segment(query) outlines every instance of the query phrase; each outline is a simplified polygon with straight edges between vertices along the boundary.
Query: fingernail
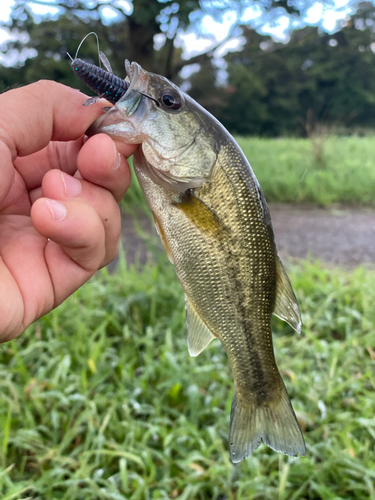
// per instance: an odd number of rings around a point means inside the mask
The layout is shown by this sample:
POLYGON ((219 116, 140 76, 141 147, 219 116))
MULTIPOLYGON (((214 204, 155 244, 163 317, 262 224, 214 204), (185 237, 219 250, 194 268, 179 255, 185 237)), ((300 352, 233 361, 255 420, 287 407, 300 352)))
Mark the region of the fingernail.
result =
POLYGON ((47 199, 46 202, 47 206, 51 213, 52 217, 56 220, 60 221, 64 219, 67 213, 67 210, 65 206, 61 203, 54 200, 47 199))
POLYGON ((77 196, 81 191, 82 187, 81 182, 77 179, 64 173, 61 173, 62 183, 63 183, 66 196, 71 197, 77 196))
POLYGON ((115 171, 119 169, 121 165, 121 157, 120 153, 116 152, 116 158, 113 167, 111 168, 115 171))

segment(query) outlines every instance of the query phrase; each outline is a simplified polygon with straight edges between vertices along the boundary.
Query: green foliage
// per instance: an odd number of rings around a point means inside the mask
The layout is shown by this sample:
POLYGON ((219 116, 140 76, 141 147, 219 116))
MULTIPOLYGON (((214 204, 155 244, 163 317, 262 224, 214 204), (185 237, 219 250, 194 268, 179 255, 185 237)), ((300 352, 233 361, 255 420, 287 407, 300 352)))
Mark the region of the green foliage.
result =
MULTIPOLYGON (((73 58, 81 41, 90 31, 96 31, 100 41, 100 49, 105 52, 110 60, 114 70, 119 76, 124 76, 123 59, 120 65, 117 59, 111 51, 108 42, 107 27, 92 20, 85 21, 69 14, 60 16, 57 20, 48 19, 36 24, 30 15, 27 22, 22 25, 24 30, 26 23, 29 39, 25 44, 18 41, 8 43, 8 50, 13 48, 33 50, 38 54, 34 57, 27 59, 24 64, 16 68, 5 68, 5 72, 1 71, 0 82, 0 91, 12 86, 34 82, 40 79, 51 79, 80 90, 86 93, 91 91, 78 79, 71 69, 68 52, 73 58)), ((95 36, 90 36, 85 41, 80 54, 84 54, 84 59, 89 63, 99 64, 97 42, 95 36)))
POLYGON ((355 15, 340 30, 333 34, 324 33, 317 28, 307 27, 293 32, 287 44, 277 43, 267 36, 263 36, 246 26, 242 26, 242 32, 245 42, 238 51, 229 52, 225 57, 228 64, 228 85, 218 91, 220 106, 209 101, 213 93, 212 86, 207 86, 203 95, 197 91, 206 79, 212 60, 206 61, 200 72, 192 78, 191 96, 199 98, 214 115, 233 133, 244 135, 270 136, 293 135, 311 135, 317 125, 323 123, 330 127, 341 126, 375 127, 375 6, 368 2, 362 4, 355 15))
POLYGON ((314 145, 311 140, 303 139, 238 139, 239 144, 249 160, 269 202, 312 202, 324 205, 335 203, 356 204, 374 204, 375 177, 374 160, 375 154, 373 137, 331 137, 325 139, 322 157, 323 163, 315 158, 313 153, 314 145))
POLYGON ((375 463, 374 376, 375 348, 374 273, 359 269, 351 273, 325 269, 317 263, 294 266, 290 275, 301 306, 304 324, 303 337, 297 337, 286 324, 275 319, 274 326, 276 356, 307 442, 307 457, 297 459, 283 456, 261 446, 251 457, 235 467, 229 461, 227 438, 232 391, 232 379, 228 362, 220 343, 216 341, 197 358, 189 358, 186 345, 183 293, 165 256, 155 264, 149 263, 142 271, 122 265, 118 273, 111 276, 104 270, 59 308, 40 320, 16 341, 3 345, 0 355, 1 390, 0 421, 0 495, 4 499, 139 499, 176 498, 181 500, 232 499, 375 499, 375 463))

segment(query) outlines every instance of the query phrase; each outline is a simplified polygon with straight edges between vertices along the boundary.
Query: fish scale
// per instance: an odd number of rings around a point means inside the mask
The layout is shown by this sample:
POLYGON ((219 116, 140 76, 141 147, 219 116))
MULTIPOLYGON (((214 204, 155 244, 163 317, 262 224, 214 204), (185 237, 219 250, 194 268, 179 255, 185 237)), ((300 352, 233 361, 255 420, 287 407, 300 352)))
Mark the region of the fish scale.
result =
POLYGON ((293 290, 277 253, 268 207, 260 186, 247 160, 236 142, 216 119, 164 77, 147 72, 135 63, 126 63, 129 87, 125 94, 90 127, 86 134, 106 133, 116 139, 140 144, 135 153, 133 163, 136 175, 153 214, 158 232, 185 293, 188 349, 192 356, 198 356, 215 337, 221 341, 231 365, 234 383, 229 440, 230 456, 233 462, 239 462, 255 450, 262 441, 275 450, 290 455, 305 455, 305 444, 284 384, 277 367, 273 349, 271 326, 272 313, 286 321, 300 334, 301 328, 300 312, 293 290))
MULTIPOLYGON (((242 270, 241 280, 236 280, 242 285, 240 290, 237 286, 238 303, 237 308, 240 319, 230 328, 221 328, 222 332, 217 335, 221 340, 231 362, 235 383, 238 389, 239 396, 246 400, 253 391, 259 401, 259 393, 269 394, 275 387, 275 380, 271 380, 270 389, 265 390, 265 372, 270 371, 270 363, 275 364, 270 333, 270 323, 274 300, 272 296, 264 287, 269 288, 270 278, 275 280, 276 270, 275 252, 268 238, 264 239, 265 231, 263 218, 259 216, 259 203, 255 184, 252 178, 248 176, 248 168, 237 151, 225 146, 218 156, 219 169, 223 170, 226 175, 223 179, 226 185, 221 186, 215 176, 209 184, 197 191, 197 195, 207 202, 221 217, 228 213, 227 202, 231 195, 236 201, 231 204, 238 208, 236 216, 229 223, 233 236, 228 244, 232 246, 232 254, 234 258, 229 259, 224 250, 221 260, 225 261, 234 261, 237 265, 237 259, 242 259, 242 265, 234 267, 234 273, 238 273, 238 269, 242 270), (266 365, 262 367, 262 360, 258 355, 258 349, 254 349, 254 339, 258 343, 266 365), (257 297, 259 304, 254 315, 254 297, 257 297), (236 330, 236 341, 232 350, 233 330, 236 330), (247 188, 250 183, 252 199, 249 198, 247 188), (221 193, 220 200, 215 200, 215 193, 221 193), (239 184, 244 185, 243 189, 232 189, 239 184), (261 244, 256 246, 256 240, 261 238, 261 244), (221 165, 228 166, 225 172, 221 165), (268 259, 261 258, 264 252, 268 259), (239 390, 243 386, 245 391, 239 390), (263 318, 269 319, 266 323, 263 318), (265 251, 260 250, 265 247, 265 251)), ((275 286, 272 293, 275 294, 275 286)))

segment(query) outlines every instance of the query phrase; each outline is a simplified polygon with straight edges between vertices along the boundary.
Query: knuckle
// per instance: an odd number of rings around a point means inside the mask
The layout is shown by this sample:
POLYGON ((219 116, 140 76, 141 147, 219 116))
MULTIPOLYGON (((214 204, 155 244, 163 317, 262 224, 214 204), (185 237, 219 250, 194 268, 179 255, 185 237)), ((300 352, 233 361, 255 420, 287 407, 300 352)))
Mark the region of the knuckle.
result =
POLYGON ((60 151, 59 145, 55 141, 51 141, 47 146, 47 154, 48 160, 52 169, 57 169, 61 170, 62 164, 61 156, 60 151))
POLYGON ((29 89, 35 90, 39 93, 45 92, 48 91, 52 91, 56 89, 61 85, 56 82, 51 80, 43 79, 41 79, 29 85, 29 89))
POLYGON ((42 103, 46 96, 53 95, 56 91, 59 85, 58 83, 53 81, 41 79, 31 84, 24 88, 24 91, 28 93, 33 99, 38 98, 42 103))

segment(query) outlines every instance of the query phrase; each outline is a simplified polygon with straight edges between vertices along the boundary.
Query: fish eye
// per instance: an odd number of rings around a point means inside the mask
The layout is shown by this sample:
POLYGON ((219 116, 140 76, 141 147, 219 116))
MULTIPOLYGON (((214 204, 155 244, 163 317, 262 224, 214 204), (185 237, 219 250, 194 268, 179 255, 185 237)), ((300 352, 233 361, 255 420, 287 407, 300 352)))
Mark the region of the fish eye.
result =
POLYGON ((176 110, 180 109, 182 105, 182 101, 181 97, 178 92, 174 89, 172 88, 168 88, 170 89, 165 89, 161 94, 159 99, 164 108, 171 110, 176 110))

